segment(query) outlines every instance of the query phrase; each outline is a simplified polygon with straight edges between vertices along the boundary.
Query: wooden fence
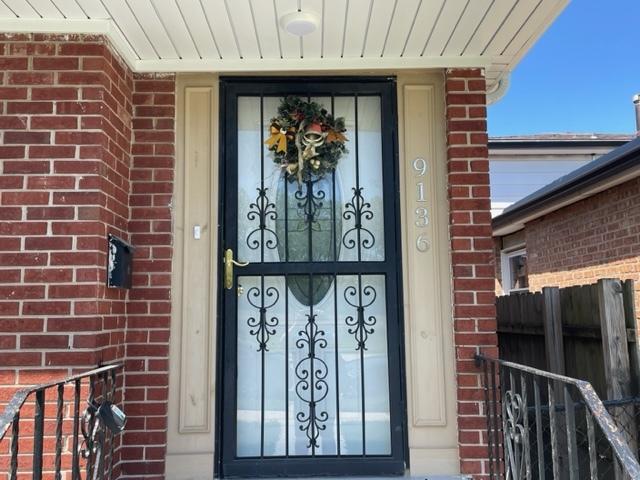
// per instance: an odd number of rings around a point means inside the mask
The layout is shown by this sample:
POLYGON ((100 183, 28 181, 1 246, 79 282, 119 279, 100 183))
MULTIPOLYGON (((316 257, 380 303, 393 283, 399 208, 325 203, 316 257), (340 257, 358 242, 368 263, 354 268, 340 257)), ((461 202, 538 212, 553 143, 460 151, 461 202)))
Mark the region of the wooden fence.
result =
POLYGON ((500 357, 504 359, 591 382, 601 398, 612 400, 640 395, 640 359, 639 346, 636 340, 636 318, 633 293, 634 287, 632 280, 601 279, 596 284, 563 288, 552 287, 544 288, 542 292, 514 294, 497 298, 497 314, 500 357))

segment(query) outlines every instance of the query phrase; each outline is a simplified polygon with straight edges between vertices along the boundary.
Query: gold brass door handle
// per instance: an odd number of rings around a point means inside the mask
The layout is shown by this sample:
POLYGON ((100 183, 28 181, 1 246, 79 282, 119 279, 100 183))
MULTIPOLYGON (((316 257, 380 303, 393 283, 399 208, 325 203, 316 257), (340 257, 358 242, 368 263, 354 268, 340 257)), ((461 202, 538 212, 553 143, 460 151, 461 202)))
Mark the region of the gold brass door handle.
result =
POLYGON ((239 262, 233 259, 233 253, 232 249, 226 249, 225 251, 223 260, 224 264, 224 289, 233 289, 233 271, 234 265, 239 267, 243 267, 247 266, 250 262, 239 262))

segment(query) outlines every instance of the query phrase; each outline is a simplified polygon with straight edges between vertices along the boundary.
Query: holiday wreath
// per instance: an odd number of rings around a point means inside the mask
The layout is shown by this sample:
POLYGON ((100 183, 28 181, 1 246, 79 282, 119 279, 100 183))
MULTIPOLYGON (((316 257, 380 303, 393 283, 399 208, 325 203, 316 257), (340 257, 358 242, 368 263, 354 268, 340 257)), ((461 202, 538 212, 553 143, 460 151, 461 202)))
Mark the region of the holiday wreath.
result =
POLYGON ((342 154, 346 153, 345 120, 341 117, 336 118, 318 103, 290 96, 283 98, 278 109, 278 115, 270 120, 269 138, 265 142, 274 156, 274 162, 281 166, 289 175, 291 181, 297 179, 298 183, 309 180, 313 177, 320 178, 335 169, 342 154))

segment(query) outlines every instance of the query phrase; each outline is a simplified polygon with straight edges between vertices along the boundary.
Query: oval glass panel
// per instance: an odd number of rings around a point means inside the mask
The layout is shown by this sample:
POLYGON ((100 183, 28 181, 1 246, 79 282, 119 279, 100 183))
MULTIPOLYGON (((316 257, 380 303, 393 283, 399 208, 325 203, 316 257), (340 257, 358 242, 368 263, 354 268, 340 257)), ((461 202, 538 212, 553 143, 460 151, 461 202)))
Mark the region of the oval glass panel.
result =
MULTIPOLYGON (((320 178, 313 179, 300 185, 295 181, 291 182, 283 177, 278 183, 276 204, 277 208, 276 233, 279 239, 287 239, 278 243, 278 254, 281 262, 327 262, 339 260, 342 234, 342 208, 341 189, 337 186, 338 180, 337 175, 330 174, 320 178)), ((331 286, 331 277, 323 277, 323 281, 314 281, 312 292, 307 276, 298 276, 289 283, 289 287, 297 300, 308 307, 312 297, 315 304, 326 295, 331 286)))

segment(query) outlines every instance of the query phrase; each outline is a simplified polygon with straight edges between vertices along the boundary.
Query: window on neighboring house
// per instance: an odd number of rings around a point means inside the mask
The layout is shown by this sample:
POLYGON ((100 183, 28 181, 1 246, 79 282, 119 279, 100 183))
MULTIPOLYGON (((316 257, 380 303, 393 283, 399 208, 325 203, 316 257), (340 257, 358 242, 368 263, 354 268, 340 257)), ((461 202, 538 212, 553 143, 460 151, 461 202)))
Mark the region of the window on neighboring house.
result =
POLYGON ((514 291, 526 291, 529 286, 528 281, 527 258, 526 249, 520 249, 507 252, 502 251, 501 261, 503 293, 507 294, 514 291))

